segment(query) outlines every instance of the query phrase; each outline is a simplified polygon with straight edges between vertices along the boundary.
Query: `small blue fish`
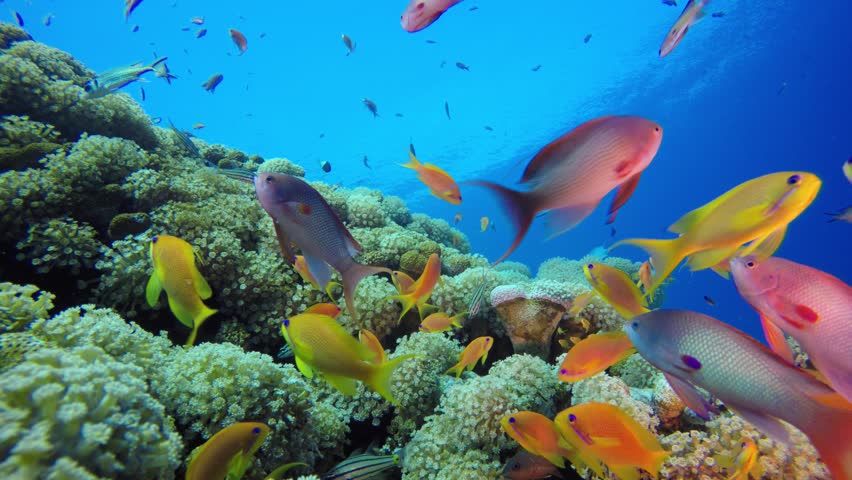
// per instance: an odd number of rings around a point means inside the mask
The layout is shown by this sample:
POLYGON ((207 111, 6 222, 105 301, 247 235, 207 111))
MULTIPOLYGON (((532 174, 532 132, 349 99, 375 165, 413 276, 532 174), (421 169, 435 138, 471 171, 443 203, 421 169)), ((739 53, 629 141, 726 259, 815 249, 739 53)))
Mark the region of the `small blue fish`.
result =
POLYGON ((20 27, 24 27, 24 21, 21 15, 17 12, 13 10, 11 12, 15 18, 17 23, 20 27))
POLYGON ((158 66, 166 61, 168 57, 161 57, 149 65, 145 66, 139 63, 128 66, 114 68, 97 75, 85 84, 85 97, 89 99, 99 98, 113 93, 127 85, 141 79, 141 75, 145 73, 155 71, 158 66))

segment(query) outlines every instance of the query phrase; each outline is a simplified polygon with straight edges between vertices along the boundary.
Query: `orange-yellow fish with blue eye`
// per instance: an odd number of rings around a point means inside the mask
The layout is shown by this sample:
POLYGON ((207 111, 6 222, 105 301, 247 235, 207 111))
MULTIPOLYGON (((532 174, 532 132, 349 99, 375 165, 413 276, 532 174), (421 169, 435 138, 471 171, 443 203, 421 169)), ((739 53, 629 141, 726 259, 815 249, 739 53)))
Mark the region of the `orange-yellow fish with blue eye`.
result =
POLYGON ((370 361, 375 364, 379 364, 384 363, 387 359, 387 355, 381 343, 374 333, 366 329, 361 329, 359 332, 359 342, 366 347, 372 354, 370 361))
MULTIPOLYGON (((441 266, 440 257, 436 254, 432 254, 427 260, 424 270, 415 282, 407 289, 406 293, 389 297, 400 301, 402 305, 402 311, 398 320, 401 321, 403 316, 413 307, 416 305, 422 321, 424 310, 428 309, 426 303, 430 297, 435 287, 440 280, 441 266)), ((395 276, 398 281, 400 276, 395 276)))
POLYGON ((462 200, 460 189, 454 179, 445 171, 433 164, 429 163, 421 163, 416 157, 413 152, 409 151, 410 162, 400 165, 406 168, 415 170, 418 174, 418 179, 430 188, 430 192, 436 197, 454 205, 461 204, 462 200))
POLYGON ((489 225, 490 221, 489 217, 485 216, 480 218, 480 222, 481 232, 485 232, 487 229, 489 225))
POLYGON ((727 480, 748 480, 750 474, 756 465, 759 452, 758 448, 754 441, 749 438, 743 438, 741 445, 741 450, 734 461, 732 475, 727 478, 727 480))
MULTIPOLYGON (((586 465, 582 458, 578 457, 576 450, 562 438, 553 421, 538 413, 527 411, 522 411, 504 416, 500 422, 504 431, 528 452, 545 458, 558 467, 565 468, 565 457, 579 468, 586 465)), ((594 471, 600 473, 600 468, 594 471)))
POLYGON ((411 289, 415 282, 414 279, 404 272, 400 271, 393 271, 391 277, 394 285, 397 289, 400 294, 402 295, 410 293, 411 289))
POLYGON ((421 323, 419 327, 420 331, 428 333, 438 333, 448 331, 454 328, 462 328, 462 324, 461 321, 468 312, 463 312, 451 317, 442 312, 436 312, 427 316, 421 323))
POLYGON ((630 340, 622 330, 612 332, 606 332, 588 336, 577 343, 568 351, 558 371, 558 380, 565 382, 574 382, 588 378, 602 372, 611 366, 625 359, 636 352, 630 340))
POLYGON ((445 373, 455 372, 457 378, 466 370, 471 371, 480 360, 483 366, 486 361, 488 353, 493 345, 493 338, 489 336, 483 336, 472 340, 460 354, 458 363, 449 369, 445 373))
POLYGON ((601 263, 587 263, 583 268, 585 277, 595 292, 624 318, 629 319, 637 315, 648 312, 647 303, 645 297, 632 280, 625 272, 614 267, 601 263))
POLYGON ((149 306, 155 306, 162 291, 166 292, 170 309, 181 323, 192 329, 186 345, 193 345, 199 328, 206 319, 218 311, 207 307, 202 301, 212 297, 212 290, 195 265, 195 253, 192 246, 182 239, 168 235, 159 235, 152 238, 149 251, 154 270, 146 286, 146 299, 149 306))
POLYGON ((257 422, 239 422, 224 428, 207 440, 191 458, 187 469, 186 480, 239 479, 243 477, 246 471, 253 461, 253 456, 264 442, 270 431, 266 424, 257 422))

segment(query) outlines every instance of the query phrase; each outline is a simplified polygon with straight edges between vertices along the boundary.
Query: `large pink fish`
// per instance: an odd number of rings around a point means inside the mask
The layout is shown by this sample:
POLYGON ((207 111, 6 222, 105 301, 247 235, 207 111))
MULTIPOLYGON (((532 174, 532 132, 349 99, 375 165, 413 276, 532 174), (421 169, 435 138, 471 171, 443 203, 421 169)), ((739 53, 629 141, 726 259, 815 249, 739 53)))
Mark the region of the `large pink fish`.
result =
POLYGON ((391 273, 387 268, 362 265, 354 260, 354 256, 361 252, 361 247, 318 191, 299 178, 284 174, 272 173, 260 173, 254 177, 255 193, 262 206, 272 218, 279 243, 286 259, 292 259, 291 242, 301 249, 309 270, 319 285, 327 285, 332 274, 329 265, 341 274, 345 300, 351 316, 357 323, 357 315, 354 306, 354 293, 360 280, 369 275, 382 272, 391 273))
POLYGON ((760 315, 767 339, 773 350, 792 361, 792 354, 782 331, 794 338, 806 352, 816 368, 834 389, 848 400, 852 402, 852 288, 839 279, 822 271, 774 256, 761 261, 750 257, 734 258, 730 262, 731 270, 738 292, 760 315))
POLYGON ((511 246, 494 264, 500 263, 519 245, 537 213, 549 211, 547 222, 552 237, 571 229, 589 215, 609 192, 619 187, 609 210, 610 217, 608 223, 612 222, 618 209, 630 198, 638 183, 641 173, 650 163, 656 154, 662 139, 663 129, 655 122, 637 116, 606 116, 586 122, 541 149, 528 164, 521 179, 521 183, 532 188, 527 191, 516 191, 490 182, 476 181, 470 183, 487 187, 498 193, 504 206, 517 229, 517 234, 511 246))
POLYGON ((671 53, 684 37, 691 26, 692 26, 700 20, 706 15, 701 9, 708 4, 710 0, 689 0, 683 11, 673 26, 667 34, 658 53, 660 58, 664 57, 671 53))
POLYGON ((656 310, 631 318, 624 328, 639 354, 661 370, 679 397, 695 412, 707 418, 714 408, 695 387, 704 389, 757 428, 777 440, 791 444, 790 432, 780 420, 790 423, 808 436, 835 480, 850 480, 852 474, 852 406, 833 390, 810 374, 787 363, 770 350, 742 332, 714 318, 695 312, 680 310, 656 310))
POLYGON ((461 2, 461 0, 411 0, 401 16, 401 24, 404 30, 411 33, 419 31, 427 27, 437 20, 443 13, 451 7, 461 2))

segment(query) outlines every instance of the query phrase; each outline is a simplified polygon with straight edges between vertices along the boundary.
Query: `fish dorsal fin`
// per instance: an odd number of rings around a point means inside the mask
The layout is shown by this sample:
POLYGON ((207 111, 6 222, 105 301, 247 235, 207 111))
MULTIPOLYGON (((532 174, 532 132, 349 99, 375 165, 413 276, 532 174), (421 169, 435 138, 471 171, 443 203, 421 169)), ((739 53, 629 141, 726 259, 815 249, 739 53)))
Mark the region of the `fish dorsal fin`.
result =
POLYGON ((544 173, 555 164, 562 162, 567 155, 577 149, 587 138, 590 133, 594 131, 599 124, 614 117, 612 116, 605 116, 587 122, 577 127, 544 147, 534 156, 525 169, 520 182, 524 183, 532 181, 544 173))
POLYGON ((718 409, 714 405, 707 401, 701 393, 691 384, 668 373, 664 373, 664 376, 674 391, 688 407, 705 420, 709 420, 711 415, 718 413, 718 409))

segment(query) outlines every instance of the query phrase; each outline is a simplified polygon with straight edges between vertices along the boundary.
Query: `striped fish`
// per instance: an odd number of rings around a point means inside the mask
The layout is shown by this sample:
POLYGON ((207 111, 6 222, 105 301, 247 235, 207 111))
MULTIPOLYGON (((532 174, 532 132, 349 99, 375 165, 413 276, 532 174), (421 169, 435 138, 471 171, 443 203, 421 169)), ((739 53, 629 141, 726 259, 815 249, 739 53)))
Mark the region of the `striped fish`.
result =
POLYGON ((365 453, 351 456, 340 463, 330 471, 321 476, 322 480, 365 480, 378 478, 385 471, 398 467, 401 460, 401 450, 397 450, 394 454, 378 456, 365 453))
POLYGON ((481 308, 483 300, 485 295, 485 291, 487 284, 485 276, 485 272, 483 271, 482 279, 480 283, 474 291, 469 302, 468 307, 468 317, 472 318, 478 314, 481 308))
POLYGON ((169 118, 170 127, 177 137, 178 143, 185 147, 195 158, 201 157, 201 154, 197 147, 185 132, 177 128, 169 118))

